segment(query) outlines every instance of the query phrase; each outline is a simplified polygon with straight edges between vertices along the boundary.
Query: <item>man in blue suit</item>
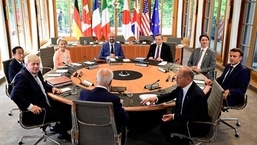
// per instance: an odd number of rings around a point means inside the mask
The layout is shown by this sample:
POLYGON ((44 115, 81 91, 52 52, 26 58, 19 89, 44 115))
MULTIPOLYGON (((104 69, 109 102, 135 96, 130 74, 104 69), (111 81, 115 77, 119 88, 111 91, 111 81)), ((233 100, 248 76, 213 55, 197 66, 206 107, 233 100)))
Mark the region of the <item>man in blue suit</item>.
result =
POLYGON ((10 82, 12 81, 14 77, 24 66, 24 51, 22 47, 21 46, 17 46, 12 49, 13 57, 14 58, 10 63, 8 67, 8 74, 10 82))
MULTIPOLYGON (((113 72, 109 69, 105 68, 101 68, 103 69, 98 70, 97 74, 96 79, 97 86, 92 90, 82 90, 80 94, 80 100, 90 101, 103 102, 111 102, 113 103, 114 115, 118 134, 119 133, 123 131, 127 131, 124 129, 127 125, 128 121, 128 115, 126 111, 124 109, 122 104, 122 100, 117 96, 109 92, 108 89, 111 84, 113 77, 113 72)), ((125 141, 125 138, 122 138, 122 142, 124 145, 125 141)))
MULTIPOLYGON (((216 79, 217 81, 225 91, 224 91, 223 95, 223 99, 228 101, 224 101, 225 105, 231 106, 235 106, 243 102, 244 100, 244 96, 248 87, 250 80, 250 73, 248 69, 243 65, 242 66, 241 61, 243 57, 243 53, 241 49, 237 48, 234 48, 230 50, 230 64, 227 64, 221 76, 216 79)), ((212 84, 211 80, 207 79, 206 82, 208 84, 212 84)))
POLYGON ((30 111, 31 113, 28 119, 33 124, 39 124, 42 120, 43 114, 43 107, 46 111, 45 122, 60 121, 60 124, 58 124, 58 130, 55 130, 59 133, 57 137, 60 139, 70 140, 71 138, 67 131, 71 129, 71 107, 72 106, 55 101, 48 96, 47 92, 57 93, 61 93, 61 89, 54 88, 48 84, 43 80, 42 74, 39 70, 40 60, 38 56, 34 54, 31 54, 25 57, 25 66, 16 76, 14 80, 14 85, 13 89, 11 93, 11 98, 17 105, 22 111, 30 111))
POLYGON ((201 73, 210 79, 214 80, 214 72, 216 65, 216 53, 209 48, 209 38, 207 35, 203 34, 199 37, 200 44, 201 42, 201 46, 200 48, 196 48, 193 52, 190 57, 187 65, 192 68, 193 71, 197 73, 201 73))
MULTIPOLYGON (((191 68, 186 66, 179 69, 176 76, 177 88, 172 91, 172 92, 158 96, 159 97, 153 97, 146 99, 141 102, 144 106, 148 101, 150 104, 167 102, 176 98, 176 103, 175 112, 168 114, 164 114, 162 118, 162 122, 160 126, 160 130, 163 134, 167 141, 168 142, 178 145, 183 144, 189 144, 188 140, 182 140, 177 137, 171 138, 170 133, 177 133, 181 134, 188 135, 187 126, 187 121, 211 121, 208 114, 208 110, 207 99, 201 88, 193 81, 194 74, 191 68)), ((190 132, 192 136, 202 136, 207 134, 209 130, 209 126, 201 124, 194 124, 189 124, 190 128, 190 132)))
POLYGON ((109 40, 110 41, 103 44, 99 54, 99 58, 102 59, 114 58, 119 59, 123 59, 125 57, 123 52, 121 44, 116 42, 114 39, 115 34, 112 32, 111 32, 108 34, 109 40))
POLYGON ((96 80, 97 86, 92 90, 82 90, 80 94, 80 100, 90 101, 105 102, 111 102, 113 103, 115 119, 116 124, 118 133, 119 132, 121 132, 122 128, 127 125, 128 119, 128 115, 126 111, 124 109, 122 105, 122 100, 117 96, 109 92, 108 89, 111 84, 113 77, 113 72, 109 69, 105 68, 101 68, 97 73, 96 80))

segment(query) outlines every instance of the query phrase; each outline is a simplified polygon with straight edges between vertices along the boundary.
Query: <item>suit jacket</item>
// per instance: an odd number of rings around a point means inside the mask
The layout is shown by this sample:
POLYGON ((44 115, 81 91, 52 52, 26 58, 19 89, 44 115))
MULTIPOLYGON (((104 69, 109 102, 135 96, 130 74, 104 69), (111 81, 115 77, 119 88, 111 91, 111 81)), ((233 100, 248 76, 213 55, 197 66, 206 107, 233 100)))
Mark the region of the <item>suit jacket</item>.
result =
POLYGON ((181 115, 180 113, 181 109, 181 102, 178 101, 182 99, 177 98, 182 96, 179 95, 179 91, 183 88, 178 87, 170 93, 159 96, 158 97, 158 103, 161 103, 169 101, 174 99, 175 97, 176 99, 176 105, 175 110, 174 121, 184 123, 188 121, 209 121, 208 108, 207 102, 207 98, 204 94, 200 87, 194 82, 193 82, 191 86, 189 88, 186 95, 185 96, 183 107, 183 111, 181 115))
POLYGON ((248 87, 248 85, 250 81, 250 73, 248 69, 240 63, 233 69, 233 70, 226 78, 223 83, 223 80, 231 65, 231 64, 226 65, 226 66, 221 76, 217 78, 217 82, 221 85, 224 90, 230 89, 230 94, 227 99, 228 101, 228 105, 231 106, 237 105, 242 102, 244 98, 244 94, 245 94, 248 87))
MULTIPOLYGON (((216 53, 209 48, 207 48, 206 52, 203 58, 201 66, 201 71, 204 75, 208 75, 206 74, 209 73, 211 74, 207 74, 212 76, 209 76, 213 78, 213 73, 215 69, 216 65, 216 53)), ((202 48, 196 48, 193 52, 190 57, 187 65, 191 67, 192 66, 197 66, 198 60, 200 56, 199 57, 201 49, 202 48)))
POLYGON ((24 66, 19 63, 21 62, 19 62, 15 59, 13 59, 10 63, 8 69, 8 74, 10 82, 12 81, 15 76, 24 66))
MULTIPOLYGON (((171 62, 173 61, 173 57, 171 51, 170 46, 164 43, 163 42, 161 48, 161 52, 160 56, 162 60, 163 59, 165 61, 171 62)), ((154 45, 153 43, 150 47, 147 57, 147 60, 149 57, 153 57, 154 59, 155 55, 155 51, 157 46, 156 42, 154 45)))
POLYGON ((121 132, 123 126, 128 124, 128 115, 127 113, 122 106, 121 102, 119 97, 109 92, 105 89, 100 87, 96 87, 92 90, 82 90, 80 94, 80 100, 90 101, 103 102, 112 102, 113 104, 114 113, 116 126, 117 126, 117 131, 120 132, 121 132))
MULTIPOLYGON (((42 108, 47 108, 51 107, 47 104, 46 99, 40 87, 30 72, 25 68, 23 68, 17 75, 14 82, 14 86, 12 91, 11 94, 11 98, 18 106, 21 110, 27 110, 27 109, 31 103, 38 106, 42 108)), ((52 91, 52 87, 45 82, 44 83, 42 75, 39 71, 38 76, 42 83, 44 87, 46 92, 48 92, 52 91)), ((48 99, 50 102, 53 101, 49 96, 48 99)))
MULTIPOLYGON (((110 56, 110 47, 109 42, 107 42, 103 44, 99 54, 99 58, 102 59, 106 59, 107 56, 110 56)), ((125 58, 122 48, 121 44, 116 42, 114 42, 114 52, 115 56, 119 56, 117 57, 122 59, 125 58)))
MULTIPOLYGON (((63 62, 65 62, 63 56, 63 51, 62 53, 60 49, 59 49, 54 53, 53 60, 54 64, 54 68, 59 68, 60 66, 64 66, 63 62)), ((66 57, 67 61, 67 65, 68 64, 72 63, 71 59, 70 52, 69 50, 65 49, 65 53, 67 58, 66 57)))

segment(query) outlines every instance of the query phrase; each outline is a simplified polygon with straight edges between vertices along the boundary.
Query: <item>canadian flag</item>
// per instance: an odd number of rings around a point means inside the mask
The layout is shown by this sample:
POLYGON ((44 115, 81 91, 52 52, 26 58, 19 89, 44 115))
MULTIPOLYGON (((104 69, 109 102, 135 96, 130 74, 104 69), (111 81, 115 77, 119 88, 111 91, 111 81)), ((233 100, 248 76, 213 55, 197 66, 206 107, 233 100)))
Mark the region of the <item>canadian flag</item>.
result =
POLYGON ((83 9, 82 11, 83 15, 82 28, 82 32, 84 36, 91 36, 92 34, 91 24, 91 20, 88 4, 88 0, 83 0, 83 9))

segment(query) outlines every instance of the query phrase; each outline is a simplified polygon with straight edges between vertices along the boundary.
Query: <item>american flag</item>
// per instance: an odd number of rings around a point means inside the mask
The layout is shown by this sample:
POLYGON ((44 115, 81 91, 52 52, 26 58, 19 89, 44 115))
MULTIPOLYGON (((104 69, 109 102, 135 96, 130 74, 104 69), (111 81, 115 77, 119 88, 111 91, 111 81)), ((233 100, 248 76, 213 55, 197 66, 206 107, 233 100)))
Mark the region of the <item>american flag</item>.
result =
POLYGON ((143 11, 141 19, 141 27, 142 35, 145 36, 150 36, 151 31, 150 30, 150 25, 149 12, 148 14, 149 10, 148 5, 148 0, 144 0, 143 5, 143 11))

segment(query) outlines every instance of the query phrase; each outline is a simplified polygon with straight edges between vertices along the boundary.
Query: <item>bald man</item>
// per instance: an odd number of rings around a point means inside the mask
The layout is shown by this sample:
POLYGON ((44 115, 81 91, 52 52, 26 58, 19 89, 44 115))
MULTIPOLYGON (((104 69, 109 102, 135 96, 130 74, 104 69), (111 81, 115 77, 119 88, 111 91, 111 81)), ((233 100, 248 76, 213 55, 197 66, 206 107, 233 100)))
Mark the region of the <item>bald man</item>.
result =
POLYGON ((92 90, 82 90, 80 94, 80 100, 90 101, 103 102, 112 102, 113 104, 115 120, 116 125, 118 133, 120 133, 125 126, 127 125, 128 119, 128 115, 126 111, 124 109, 121 102, 122 102, 120 98, 117 96, 109 92, 108 89, 111 84, 113 77, 113 73, 110 69, 106 68, 101 68, 97 73, 96 80, 97 86, 92 90))
MULTIPOLYGON (((146 102, 152 103, 150 104, 167 102, 176 98, 176 103, 175 112, 168 114, 164 114, 162 118, 162 122, 160 126, 160 130, 163 134, 168 142, 175 144, 184 144, 189 141, 185 140, 181 140, 180 138, 176 137, 171 138, 170 135, 172 133, 178 133, 188 135, 187 131, 187 127, 186 123, 189 121, 209 121, 208 109, 207 104, 207 100, 203 91, 193 80, 194 74, 191 68, 186 66, 179 69, 176 75, 177 88, 171 92, 157 97, 153 97, 142 101, 141 104, 146 104, 146 102)), ((209 130, 209 126, 204 126, 197 124, 190 124, 190 132, 192 136, 201 136, 206 134, 209 130), (201 128, 201 130, 198 129, 201 128)))
POLYGON ((123 52, 121 44, 116 42, 115 39, 115 34, 112 32, 111 31, 108 35, 109 42, 107 42, 103 44, 99 54, 99 58, 102 59, 114 58, 119 59, 123 59, 125 57, 123 52))

